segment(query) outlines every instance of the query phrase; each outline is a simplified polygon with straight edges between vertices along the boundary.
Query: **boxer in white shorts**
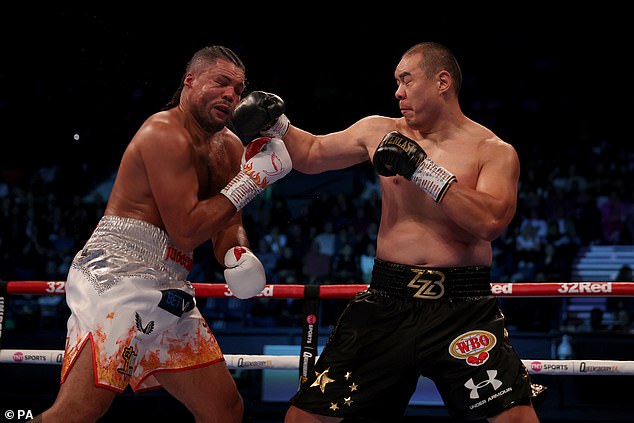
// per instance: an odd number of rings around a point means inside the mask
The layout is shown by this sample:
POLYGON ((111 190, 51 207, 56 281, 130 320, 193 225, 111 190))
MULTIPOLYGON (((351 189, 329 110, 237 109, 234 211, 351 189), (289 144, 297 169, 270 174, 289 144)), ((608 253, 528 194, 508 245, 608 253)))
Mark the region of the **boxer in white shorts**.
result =
POLYGON ((215 260, 224 266, 225 283, 236 298, 245 299, 259 294, 266 285, 264 266, 249 248, 249 241, 242 220, 242 208, 271 184, 288 174, 293 166, 282 139, 259 137, 246 143, 227 127, 234 108, 242 96, 246 83, 245 66, 233 51, 223 46, 213 45, 199 49, 189 61, 179 87, 164 109, 148 117, 126 147, 102 218, 82 250, 75 256, 67 278, 67 302, 71 311, 59 392, 52 406, 31 421, 51 423, 97 422, 105 415, 116 396, 129 386, 136 392, 161 387, 184 405, 197 422, 242 423, 244 413, 244 403, 217 342, 196 306, 194 289, 186 279, 192 267, 193 251, 203 243, 211 241, 215 260))
POLYGON ((224 360, 217 342, 196 306, 194 289, 186 279, 193 262, 192 255, 179 251, 170 241, 166 233, 153 225, 139 220, 114 216, 104 216, 86 245, 75 257, 71 266, 66 287, 66 298, 72 314, 68 322, 66 353, 62 367, 62 383, 83 345, 89 341, 92 347, 96 384, 122 392, 128 384, 136 391, 158 387, 159 383, 154 376, 156 371, 192 368, 224 360))

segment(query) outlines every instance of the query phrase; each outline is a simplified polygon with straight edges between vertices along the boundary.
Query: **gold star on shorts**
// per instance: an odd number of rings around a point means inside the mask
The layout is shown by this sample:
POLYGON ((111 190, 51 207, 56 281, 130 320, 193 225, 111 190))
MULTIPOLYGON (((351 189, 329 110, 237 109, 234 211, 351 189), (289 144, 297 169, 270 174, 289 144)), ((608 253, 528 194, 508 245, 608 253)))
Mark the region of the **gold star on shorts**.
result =
POLYGON ((329 368, 320 374, 316 372, 315 373, 317 376, 316 380, 309 386, 312 387, 316 387, 318 386, 323 394, 325 391, 326 384, 330 383, 335 381, 335 380, 328 377, 329 368))

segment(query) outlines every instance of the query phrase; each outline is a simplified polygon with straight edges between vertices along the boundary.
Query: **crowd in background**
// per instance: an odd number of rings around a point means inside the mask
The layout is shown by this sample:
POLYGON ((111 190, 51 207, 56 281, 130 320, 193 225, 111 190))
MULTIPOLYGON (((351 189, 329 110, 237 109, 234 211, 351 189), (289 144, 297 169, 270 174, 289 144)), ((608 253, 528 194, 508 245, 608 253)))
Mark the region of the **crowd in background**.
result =
MULTIPOLYGON (((519 149, 522 167, 517 213, 511 225, 493 244, 492 280, 501 282, 542 281, 570 281, 577 254, 585 247, 592 245, 634 245, 634 189, 633 184, 634 156, 626 150, 606 142, 601 142, 570 155, 568 160, 546 154, 537 148, 519 149)), ((318 195, 302 195, 301 188, 291 196, 285 195, 273 185, 244 209, 244 219, 253 250, 265 266, 270 284, 356 284, 369 282, 375 251, 377 229, 381 213, 381 200, 377 176, 368 162, 352 169, 351 183, 327 187, 318 195)), ((72 166, 53 164, 33 169, 3 169, 0 180, 0 278, 4 280, 64 280, 72 258, 89 236, 103 212, 114 174, 112 168, 99 170, 89 162, 72 166)), ((293 324, 301 308, 297 302, 259 299, 250 302, 248 311, 240 310, 250 318, 248 324, 258 326, 293 324)), ((211 246, 207 243, 195 251, 195 265, 189 279, 194 282, 223 282, 222 269, 213 257, 211 246)), ((58 316, 64 306, 63 301, 47 299, 40 302, 29 297, 14 303, 13 310, 22 307, 39 314, 49 301, 56 307, 47 313, 58 316)), ((341 300, 324 303, 323 324, 332 324, 338 314, 341 300)), ((224 315, 215 311, 219 301, 201 299, 201 308, 222 321, 224 315)), ((555 306, 547 323, 539 329, 549 329, 558 312, 555 306)), ((292 183, 292 173, 286 183, 292 183)), ((535 316, 526 316, 532 322, 535 316)))

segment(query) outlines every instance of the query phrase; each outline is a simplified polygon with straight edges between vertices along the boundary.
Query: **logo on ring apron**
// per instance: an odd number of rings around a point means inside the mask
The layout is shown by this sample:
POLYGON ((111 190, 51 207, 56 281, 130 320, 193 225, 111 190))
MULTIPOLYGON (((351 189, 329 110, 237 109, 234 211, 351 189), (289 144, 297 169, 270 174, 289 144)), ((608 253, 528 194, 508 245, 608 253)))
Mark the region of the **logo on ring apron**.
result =
POLYGON ((195 304, 194 299, 190 294, 177 289, 161 290, 162 298, 157 306, 179 317, 184 313, 193 309, 195 304))
POLYGON ((481 330, 475 330, 461 334, 452 341, 448 350, 452 357, 459 359, 464 359, 469 366, 479 366, 485 363, 489 358, 489 352, 496 344, 496 339, 495 335, 487 331, 481 330))

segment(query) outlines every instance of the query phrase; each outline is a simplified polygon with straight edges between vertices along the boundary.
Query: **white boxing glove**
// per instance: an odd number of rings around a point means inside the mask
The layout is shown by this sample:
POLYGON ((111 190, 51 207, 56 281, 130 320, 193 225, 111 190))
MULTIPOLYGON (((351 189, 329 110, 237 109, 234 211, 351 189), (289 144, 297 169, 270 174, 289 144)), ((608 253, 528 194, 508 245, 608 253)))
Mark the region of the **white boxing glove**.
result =
POLYGON ((260 261, 251 250, 243 246, 236 246, 229 249, 226 253, 224 259, 224 264, 226 268, 224 271, 225 280, 230 290, 234 296, 241 299, 245 299, 253 297, 257 295, 265 288, 266 280, 265 269, 260 261))
POLYGON ((245 148, 242 159, 241 169, 238 173, 221 191, 234 205, 240 211, 244 206, 260 193, 269 185, 287 175, 292 169, 292 161, 284 143, 281 139, 277 138, 260 137, 250 142, 245 148))

